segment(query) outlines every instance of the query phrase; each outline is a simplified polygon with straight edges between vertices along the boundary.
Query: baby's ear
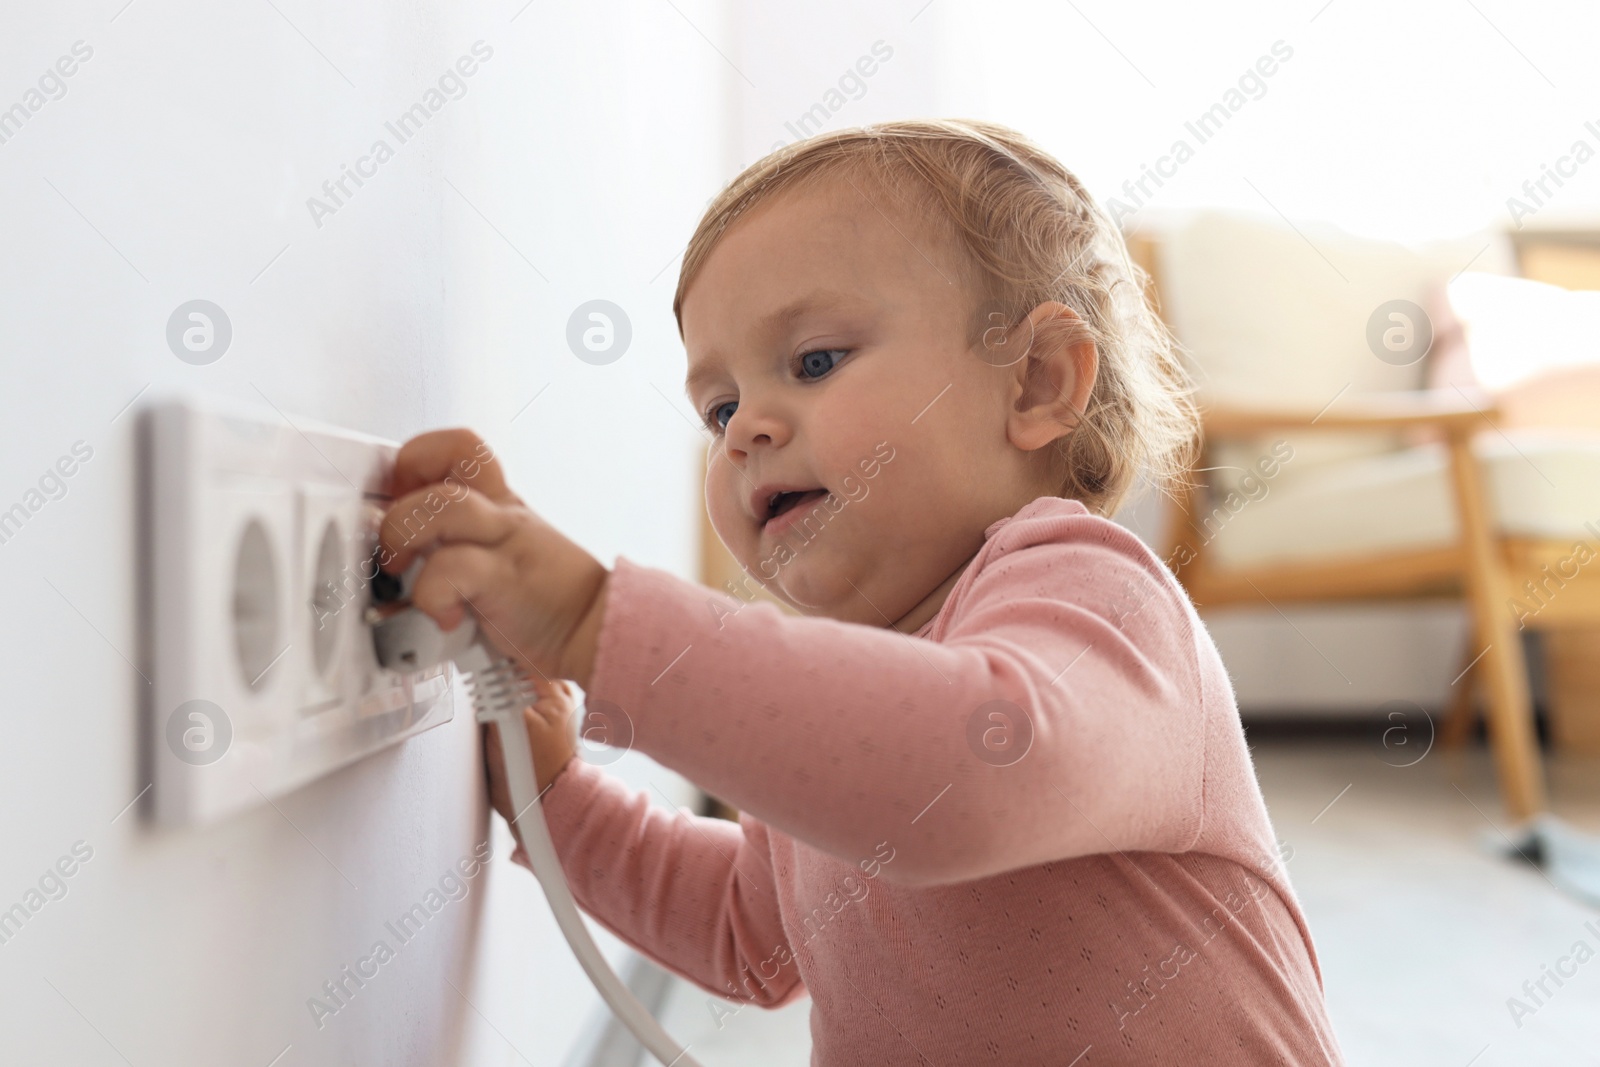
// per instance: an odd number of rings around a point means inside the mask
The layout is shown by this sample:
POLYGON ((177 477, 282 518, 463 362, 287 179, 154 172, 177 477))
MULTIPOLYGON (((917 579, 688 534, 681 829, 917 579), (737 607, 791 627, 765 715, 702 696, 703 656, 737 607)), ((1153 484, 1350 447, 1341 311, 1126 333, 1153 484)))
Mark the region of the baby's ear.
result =
POLYGON ((1098 351, 1082 319, 1069 306, 1050 300, 1037 306, 1017 328, 1032 331, 1025 358, 1019 358, 1011 367, 1015 397, 1008 420, 1007 436, 1017 448, 1033 452, 1070 433, 1078 424, 1088 402, 1098 372, 1098 351))

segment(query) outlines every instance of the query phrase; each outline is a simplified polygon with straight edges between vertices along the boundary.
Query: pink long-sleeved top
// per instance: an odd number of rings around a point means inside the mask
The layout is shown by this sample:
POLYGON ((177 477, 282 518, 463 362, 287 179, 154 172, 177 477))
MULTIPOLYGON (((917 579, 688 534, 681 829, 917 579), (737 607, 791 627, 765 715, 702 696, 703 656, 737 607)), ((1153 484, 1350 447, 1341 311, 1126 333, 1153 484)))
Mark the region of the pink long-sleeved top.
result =
POLYGON ((1311 936, 1287 875, 1252 768, 1227 671, 1186 593, 1159 559, 1131 532, 1071 499, 1042 496, 986 529, 984 543, 934 618, 914 635, 751 604, 620 557, 612 573, 587 701, 614 730, 631 720, 633 746, 740 809, 738 822, 668 812, 592 764, 575 758, 543 796, 544 812, 576 900, 600 923, 664 967, 718 997, 719 1012, 781 1005, 810 993, 813 1067, 864 1065, 1340 1064, 1311 936))

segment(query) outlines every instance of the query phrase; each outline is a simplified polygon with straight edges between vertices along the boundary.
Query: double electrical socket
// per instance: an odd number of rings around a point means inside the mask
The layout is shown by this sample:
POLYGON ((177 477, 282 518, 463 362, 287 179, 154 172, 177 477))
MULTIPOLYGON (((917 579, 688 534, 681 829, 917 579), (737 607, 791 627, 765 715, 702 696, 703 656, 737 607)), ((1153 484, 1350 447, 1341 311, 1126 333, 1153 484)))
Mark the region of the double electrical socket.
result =
POLYGON ((144 732, 157 820, 175 824, 208 822, 275 797, 387 745, 452 719, 451 667, 447 664, 408 674, 384 669, 377 662, 366 620, 378 522, 389 502, 383 490, 398 447, 391 441, 209 398, 179 397, 151 404, 142 413, 145 656, 153 671, 144 732))

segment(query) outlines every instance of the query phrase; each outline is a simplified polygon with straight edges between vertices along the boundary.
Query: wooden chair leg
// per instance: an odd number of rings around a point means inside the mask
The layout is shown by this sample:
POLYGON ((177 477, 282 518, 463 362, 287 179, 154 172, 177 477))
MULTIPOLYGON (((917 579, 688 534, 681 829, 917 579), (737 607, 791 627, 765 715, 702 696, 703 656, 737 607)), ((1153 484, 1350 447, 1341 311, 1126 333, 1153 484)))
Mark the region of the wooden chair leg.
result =
POLYGON ((1527 669, 1520 632, 1508 607, 1510 589, 1503 558, 1490 532, 1487 503, 1469 432, 1451 432, 1449 444, 1453 482, 1467 565, 1466 583, 1474 631, 1487 646, 1479 663, 1485 683, 1489 731, 1503 801, 1513 819, 1523 820, 1543 811, 1547 805, 1541 761, 1535 730, 1527 669))
POLYGON ((1461 670, 1453 684, 1451 695, 1446 706, 1438 737, 1441 748, 1448 750, 1459 750, 1470 737, 1477 718, 1474 700, 1478 678, 1477 663, 1474 658, 1477 654, 1473 647, 1475 635, 1469 626, 1467 642, 1463 653, 1461 670))

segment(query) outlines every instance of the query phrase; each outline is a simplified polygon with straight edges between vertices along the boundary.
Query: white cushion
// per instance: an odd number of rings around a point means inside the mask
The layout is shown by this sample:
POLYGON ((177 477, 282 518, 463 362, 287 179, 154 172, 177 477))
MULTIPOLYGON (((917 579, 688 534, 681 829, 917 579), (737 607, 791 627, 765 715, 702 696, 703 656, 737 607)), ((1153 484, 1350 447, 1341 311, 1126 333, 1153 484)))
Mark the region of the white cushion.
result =
MULTIPOLYGON (((1367 342, 1368 321, 1383 303, 1401 298, 1426 308, 1432 287, 1441 287, 1469 264, 1478 271, 1510 273, 1515 262, 1508 238, 1498 230, 1412 247, 1353 235, 1327 224, 1304 222, 1291 227, 1275 216, 1207 211, 1162 229, 1159 266, 1163 312, 1190 355, 1200 403, 1291 403, 1319 410, 1340 394, 1415 389, 1423 383, 1424 359, 1403 367, 1377 358, 1367 342)), ((1296 463, 1301 467, 1390 451, 1404 443, 1395 433, 1305 434, 1296 436, 1296 463)), ((1259 441, 1220 444, 1214 460, 1223 467, 1243 468, 1269 449, 1270 437, 1259 441)), ((1214 485, 1231 489, 1240 472, 1226 469, 1215 472, 1214 485)))
POLYGON ((1473 270, 1462 274, 1447 286, 1451 308, 1463 326, 1475 381, 1493 392, 1547 373, 1587 364, 1600 364, 1600 291, 1574 291, 1531 279, 1483 273, 1473 270))
MULTIPOLYGON (((1193 545, 1211 536, 1205 547, 1219 566, 1257 565, 1443 545, 1457 540, 1458 529, 1448 455, 1444 445, 1433 443, 1340 463, 1299 466, 1299 447, 1272 479, 1253 482, 1253 495, 1235 500, 1233 512, 1222 506, 1209 527, 1179 531, 1193 545)), ((1600 537, 1600 432, 1529 428, 1500 433, 1486 431, 1472 439, 1489 505, 1492 528, 1509 535, 1566 540, 1600 537)))

